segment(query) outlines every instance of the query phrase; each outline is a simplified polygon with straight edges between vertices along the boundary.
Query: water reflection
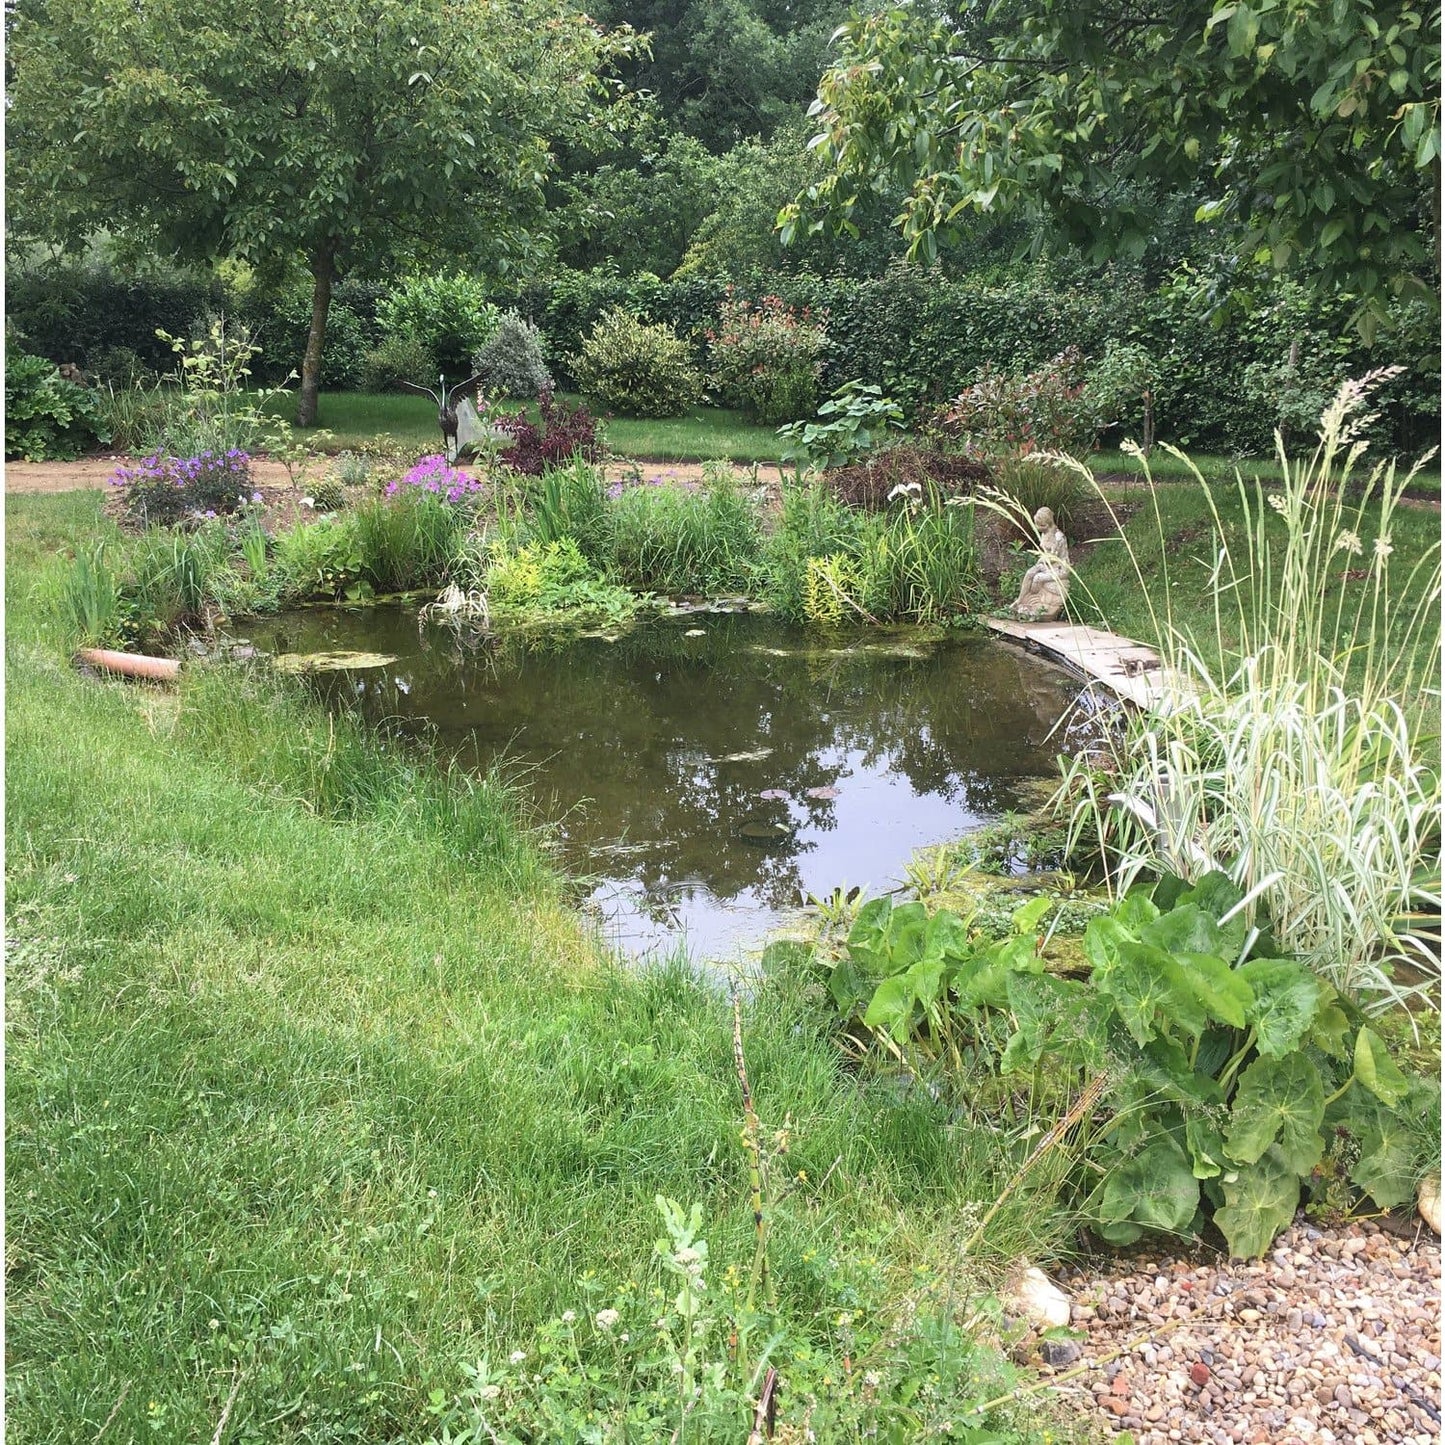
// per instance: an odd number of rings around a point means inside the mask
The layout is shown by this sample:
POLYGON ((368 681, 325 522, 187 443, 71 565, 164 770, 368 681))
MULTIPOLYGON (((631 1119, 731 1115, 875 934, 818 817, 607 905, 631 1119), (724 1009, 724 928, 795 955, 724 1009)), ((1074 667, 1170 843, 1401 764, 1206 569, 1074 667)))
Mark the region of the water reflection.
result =
POLYGON ((927 646, 906 634, 867 632, 822 638, 747 614, 662 620, 617 638, 470 646, 396 608, 351 614, 322 612, 284 619, 252 634, 261 648, 306 651, 353 648, 396 654, 393 667, 324 681, 323 691, 354 698, 370 718, 389 718, 469 766, 484 768, 500 755, 526 765, 522 783, 556 831, 567 867, 595 881, 593 900, 611 936, 634 954, 671 945, 682 930, 698 955, 728 954, 740 939, 757 937, 804 892, 824 893, 841 884, 885 888, 917 846, 947 839, 1020 804, 1019 781, 1053 771, 1049 733, 1078 688, 1065 674, 1013 649, 976 637, 927 646))

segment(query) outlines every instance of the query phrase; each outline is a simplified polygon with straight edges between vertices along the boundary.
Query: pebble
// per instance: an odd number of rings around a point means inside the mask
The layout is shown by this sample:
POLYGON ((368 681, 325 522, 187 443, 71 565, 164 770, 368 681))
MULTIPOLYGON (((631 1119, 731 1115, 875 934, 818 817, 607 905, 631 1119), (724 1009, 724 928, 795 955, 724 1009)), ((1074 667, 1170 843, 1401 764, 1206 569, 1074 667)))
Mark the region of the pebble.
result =
POLYGON ((1079 1270, 1064 1281, 1074 1297, 1071 1323, 1082 1339, 1046 1364, 1093 1371, 1067 1385, 1108 1431, 1129 1430, 1139 1445, 1414 1445, 1428 1445, 1441 1439, 1440 1245, 1427 1230, 1407 1239, 1382 1230, 1371 1220, 1324 1227, 1299 1219, 1263 1260, 1243 1262, 1142 1252, 1131 1258, 1114 1257, 1103 1276, 1079 1270))

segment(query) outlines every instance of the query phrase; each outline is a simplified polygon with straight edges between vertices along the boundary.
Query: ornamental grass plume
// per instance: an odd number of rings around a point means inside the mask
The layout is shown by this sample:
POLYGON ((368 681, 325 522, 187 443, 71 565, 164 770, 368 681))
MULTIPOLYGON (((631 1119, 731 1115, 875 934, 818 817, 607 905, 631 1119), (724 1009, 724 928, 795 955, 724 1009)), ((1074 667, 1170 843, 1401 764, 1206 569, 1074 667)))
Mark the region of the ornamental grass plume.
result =
MULTIPOLYGON (((1276 492, 1235 479, 1243 516, 1243 545, 1231 547, 1211 487, 1179 451, 1207 499, 1217 542, 1207 584, 1213 610, 1215 664, 1173 614, 1166 546, 1163 585, 1148 586, 1131 545, 1130 556, 1150 607, 1166 670, 1184 682, 1163 712, 1131 718, 1111 776, 1101 777, 1079 759, 1067 767, 1064 794, 1076 797, 1073 834, 1096 829, 1113 886, 1121 892, 1144 871, 1167 871, 1191 881, 1218 867, 1243 890, 1253 921, 1335 986, 1375 1011, 1429 987, 1397 980, 1395 967, 1404 961, 1438 979, 1440 771, 1428 754, 1439 706, 1441 571, 1439 536, 1400 574, 1391 535, 1403 491, 1428 456, 1401 478, 1392 460, 1357 481, 1369 397, 1394 368, 1345 383, 1322 417, 1318 446, 1309 460, 1291 462, 1276 436, 1284 485, 1276 492)), ((1165 534, 1150 478, 1161 542, 1165 534)))

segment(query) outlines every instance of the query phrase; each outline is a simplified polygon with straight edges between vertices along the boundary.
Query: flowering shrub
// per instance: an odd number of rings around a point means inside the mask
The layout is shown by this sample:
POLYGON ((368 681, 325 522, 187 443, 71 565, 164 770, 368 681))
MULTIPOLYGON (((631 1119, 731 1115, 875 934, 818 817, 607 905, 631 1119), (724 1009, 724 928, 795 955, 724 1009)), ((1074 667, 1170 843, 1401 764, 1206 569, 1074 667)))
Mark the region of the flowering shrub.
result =
POLYGON ((596 421, 586 407, 573 408, 557 401, 551 387, 544 387, 539 394, 540 425, 532 423, 522 410, 512 415, 504 412, 493 414, 493 425, 513 439, 513 444, 499 455, 502 463, 526 475, 540 476, 547 468, 566 465, 575 458, 591 461, 601 458, 603 448, 596 421))
POLYGON ((258 500, 250 485, 250 456, 236 447, 220 454, 207 450, 183 459, 152 454, 135 466, 118 468, 109 481, 117 490, 128 518, 146 525, 168 525, 189 517, 205 517, 232 513, 249 500, 258 500))
POLYGON ((389 498, 413 490, 430 492, 450 503, 458 503, 465 497, 482 489, 482 482, 451 465, 444 456, 438 454, 424 457, 398 480, 386 484, 385 493, 389 498))
POLYGON ((722 400, 769 425, 813 416, 827 333, 808 306, 797 312, 773 294, 755 303, 729 296, 720 306, 718 327, 708 332, 710 374, 722 400))
POLYGON ((984 365, 974 384, 947 404, 936 417, 936 425, 945 435, 986 456, 1025 454, 1037 450, 1065 450, 1092 443, 1098 426, 1082 385, 1082 355, 1076 347, 1067 348, 1038 369, 1021 375, 1004 374, 984 365))

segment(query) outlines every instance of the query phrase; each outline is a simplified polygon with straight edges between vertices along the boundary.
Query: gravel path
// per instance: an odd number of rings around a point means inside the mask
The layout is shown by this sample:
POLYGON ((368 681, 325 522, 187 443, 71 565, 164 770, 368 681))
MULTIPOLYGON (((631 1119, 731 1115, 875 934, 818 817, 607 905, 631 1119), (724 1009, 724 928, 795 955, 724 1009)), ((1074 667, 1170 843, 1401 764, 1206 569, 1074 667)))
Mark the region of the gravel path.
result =
POLYGON ((1131 1432, 1138 1444, 1267 1442, 1271 1445, 1431 1445, 1440 1440, 1440 1241, 1416 1220, 1405 1238, 1369 1222, 1320 1229, 1300 1218, 1263 1261, 1235 1262, 1164 1256, 1131 1258, 1103 1277, 1079 1269, 1060 1281, 1073 1297, 1073 1327, 1084 1339, 1045 1347, 1059 1391, 1110 1430, 1131 1432))

